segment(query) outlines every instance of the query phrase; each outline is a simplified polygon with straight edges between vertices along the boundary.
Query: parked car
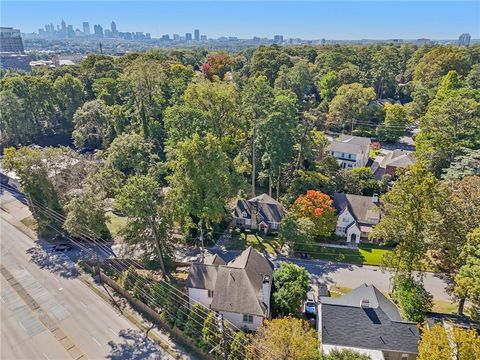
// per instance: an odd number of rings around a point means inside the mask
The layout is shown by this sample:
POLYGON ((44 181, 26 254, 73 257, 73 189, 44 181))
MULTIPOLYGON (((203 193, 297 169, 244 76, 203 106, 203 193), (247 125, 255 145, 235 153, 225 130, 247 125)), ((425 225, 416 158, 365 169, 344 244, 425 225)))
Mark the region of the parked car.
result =
POLYGON ((307 294, 307 299, 305 303, 305 315, 308 317, 314 317, 316 314, 316 303, 315 299, 314 292, 310 292, 308 293, 307 294))
POLYGON ((52 251, 57 252, 61 252, 70 251, 73 247, 71 244, 63 243, 55 245, 52 247, 52 251))

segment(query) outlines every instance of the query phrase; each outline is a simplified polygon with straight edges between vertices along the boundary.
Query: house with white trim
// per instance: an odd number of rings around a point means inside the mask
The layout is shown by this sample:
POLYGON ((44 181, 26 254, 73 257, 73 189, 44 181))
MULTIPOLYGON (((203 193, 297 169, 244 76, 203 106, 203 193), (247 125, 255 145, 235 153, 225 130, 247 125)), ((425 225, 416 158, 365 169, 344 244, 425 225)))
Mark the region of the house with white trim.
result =
POLYGON ((328 153, 332 156, 336 158, 341 168, 351 169, 357 167, 364 167, 368 164, 371 141, 369 138, 347 135, 342 134, 337 138, 332 140, 328 148, 328 153))

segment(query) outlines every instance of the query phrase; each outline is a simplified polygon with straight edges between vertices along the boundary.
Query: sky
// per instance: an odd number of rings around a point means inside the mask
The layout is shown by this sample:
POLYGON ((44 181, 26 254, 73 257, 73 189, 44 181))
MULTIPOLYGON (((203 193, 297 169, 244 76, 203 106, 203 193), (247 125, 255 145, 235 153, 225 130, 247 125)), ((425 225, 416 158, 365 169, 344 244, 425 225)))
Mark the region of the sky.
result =
POLYGON ((394 38, 413 39, 421 38, 438 39, 457 39, 461 33, 468 32, 475 38, 480 38, 480 1, 396 1, 392 0, 378 1, 236 1, 120 1, 116 0, 102 1, 42 1, 0 0, 0 19, 1 25, 18 28, 23 32, 35 32, 46 23, 60 24, 62 19, 75 28, 82 28, 82 21, 88 21, 92 32, 94 23, 109 28, 112 20, 116 22, 118 31, 137 31, 150 32, 153 38, 172 33, 184 34, 198 28, 209 37, 234 36, 241 38, 251 38, 255 36, 272 38, 274 34, 283 34, 285 38, 322 39, 390 39, 394 38))

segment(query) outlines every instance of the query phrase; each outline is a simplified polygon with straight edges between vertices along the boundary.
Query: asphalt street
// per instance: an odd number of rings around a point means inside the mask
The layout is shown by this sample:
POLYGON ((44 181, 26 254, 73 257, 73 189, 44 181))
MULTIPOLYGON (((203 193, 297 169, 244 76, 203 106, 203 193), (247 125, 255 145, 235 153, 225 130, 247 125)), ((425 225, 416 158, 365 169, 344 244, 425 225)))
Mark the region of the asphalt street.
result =
MULTIPOLYGON (((81 359, 171 359, 171 357, 156 346, 131 323, 96 294, 78 278, 79 274, 69 259, 63 255, 54 255, 40 248, 26 235, 0 216, 1 254, 1 263, 35 301, 43 313, 47 314, 84 355, 81 359)), ((1 281, 1 359, 9 360, 34 359, 67 359, 72 357, 41 320, 36 312, 32 310, 4 276, 0 275, 1 281)))

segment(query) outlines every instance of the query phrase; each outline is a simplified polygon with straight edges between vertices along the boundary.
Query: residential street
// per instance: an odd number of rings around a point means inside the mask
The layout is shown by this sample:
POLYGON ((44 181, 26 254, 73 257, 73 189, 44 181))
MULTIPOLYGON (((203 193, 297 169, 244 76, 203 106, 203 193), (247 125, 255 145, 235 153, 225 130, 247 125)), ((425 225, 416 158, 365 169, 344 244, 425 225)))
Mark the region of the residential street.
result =
POLYGON ((81 359, 100 359, 104 358, 115 359, 168 359, 173 358, 157 347, 127 320, 77 278, 79 274, 69 259, 65 255, 60 264, 57 259, 52 266, 51 255, 46 256, 29 237, 5 220, 3 212, 0 219, 2 273, 1 280, 1 359, 66 359, 70 358, 81 359), (66 347, 65 340, 58 340, 56 332, 52 328, 61 329, 70 342, 66 347), (37 303, 39 308, 35 309, 25 299, 28 295, 37 303), (25 291, 22 297, 18 286, 11 286, 16 280, 25 291), (45 325, 45 316, 50 319, 51 327, 45 325), (72 346, 78 350, 74 353, 66 351, 72 346), (8 281, 5 273, 9 273, 13 276, 8 281))

